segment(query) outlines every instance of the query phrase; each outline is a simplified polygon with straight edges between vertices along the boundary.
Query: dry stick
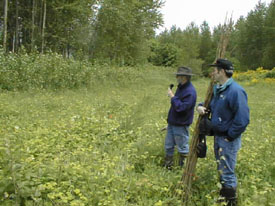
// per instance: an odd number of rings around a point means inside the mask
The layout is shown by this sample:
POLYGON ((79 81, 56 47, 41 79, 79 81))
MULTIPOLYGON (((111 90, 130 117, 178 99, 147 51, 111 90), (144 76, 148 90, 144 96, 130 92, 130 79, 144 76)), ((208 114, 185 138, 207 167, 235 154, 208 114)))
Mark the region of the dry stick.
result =
MULTIPOLYGON (((181 182, 183 189, 183 191, 182 196, 184 205, 188 206, 189 197, 191 193, 192 180, 194 179, 197 160, 197 146, 199 142, 199 126, 202 116, 200 115, 197 120, 192 140, 190 146, 190 150, 185 169, 182 177, 181 182)), ((216 59, 219 58, 224 58, 227 45, 228 45, 229 39, 233 24, 232 17, 231 17, 227 25, 226 21, 227 22, 225 19, 225 24, 223 25, 222 32, 218 46, 216 55, 216 59)), ((210 85, 209 85, 204 103, 204 107, 208 108, 213 94, 213 89, 214 81, 215 80, 211 79, 210 85)))

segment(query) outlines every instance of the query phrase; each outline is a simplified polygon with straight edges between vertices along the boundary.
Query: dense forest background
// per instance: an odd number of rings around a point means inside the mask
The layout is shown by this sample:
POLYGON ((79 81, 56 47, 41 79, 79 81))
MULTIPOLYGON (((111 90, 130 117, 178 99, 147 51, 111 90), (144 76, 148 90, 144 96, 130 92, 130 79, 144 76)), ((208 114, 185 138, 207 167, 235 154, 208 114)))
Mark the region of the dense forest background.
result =
MULTIPOLYGON (((20 53, 55 53, 62 54, 64 58, 71 58, 79 60, 87 60, 92 62, 113 64, 119 66, 136 65, 148 63, 158 66, 171 66, 186 65, 191 67, 198 73, 208 74, 206 65, 215 59, 217 46, 221 33, 222 25, 216 25, 212 31, 206 20, 200 26, 192 22, 183 30, 175 26, 156 35, 156 30, 162 25, 163 21, 160 11, 165 2, 161 0, 130 0, 126 1, 118 0, 3 0, 0 4, 0 44, 5 52, 20 53)), ((249 69, 253 70, 260 67, 271 70, 275 64, 275 0, 268 5, 260 2, 247 15, 239 18, 234 24, 226 57, 232 60, 237 70, 245 71, 249 69)))

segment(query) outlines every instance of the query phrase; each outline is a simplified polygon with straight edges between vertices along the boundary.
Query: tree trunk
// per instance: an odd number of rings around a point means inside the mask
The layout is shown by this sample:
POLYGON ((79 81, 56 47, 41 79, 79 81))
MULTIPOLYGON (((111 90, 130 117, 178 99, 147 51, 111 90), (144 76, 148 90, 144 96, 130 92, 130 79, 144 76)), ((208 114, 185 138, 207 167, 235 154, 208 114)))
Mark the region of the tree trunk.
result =
POLYGON ((36 8, 36 2, 37 1, 33 0, 32 13, 32 27, 31 42, 31 49, 32 53, 34 49, 34 38, 35 26, 35 22, 36 8))
POLYGON ((16 0, 16 23, 15 38, 15 42, 14 51, 17 52, 19 47, 19 20, 18 22, 19 13, 18 4, 19 4, 18 0, 16 0))
POLYGON ((8 13, 8 0, 5 0, 4 15, 4 31, 3 44, 3 48, 6 53, 7 51, 7 29, 8 13))
POLYGON ((43 0, 39 1, 40 10, 39 11, 39 16, 40 14, 39 21, 39 33, 42 34, 42 26, 43 22, 42 24, 43 18, 43 0))
POLYGON ((12 38, 12 50, 13 54, 15 51, 15 37, 16 39, 15 35, 16 37, 15 31, 12 38))
POLYGON ((45 33, 46 19, 46 0, 44 0, 44 10, 43 14, 44 12, 43 16, 43 20, 42 33, 42 40, 41 51, 42 55, 44 53, 45 39, 45 33))

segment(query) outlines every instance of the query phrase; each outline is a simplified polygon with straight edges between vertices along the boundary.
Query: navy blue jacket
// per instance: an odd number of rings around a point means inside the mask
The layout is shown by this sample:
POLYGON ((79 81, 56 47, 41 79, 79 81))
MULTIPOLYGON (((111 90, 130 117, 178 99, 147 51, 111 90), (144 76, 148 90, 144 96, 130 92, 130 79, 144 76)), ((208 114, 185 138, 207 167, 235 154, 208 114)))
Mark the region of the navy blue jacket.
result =
POLYGON ((227 86, 223 91, 217 93, 212 99, 210 104, 211 114, 211 120, 215 136, 216 135, 224 135, 229 137, 229 141, 239 137, 244 132, 246 128, 249 123, 249 109, 247 101, 247 95, 244 89, 238 84, 233 80, 232 83, 227 86))
POLYGON ((191 82, 188 82, 182 85, 180 83, 173 98, 171 98, 171 106, 168 115, 167 122, 172 125, 179 126, 188 126, 192 124, 193 120, 194 112, 194 108, 196 104, 196 97, 197 99, 196 91, 191 82))

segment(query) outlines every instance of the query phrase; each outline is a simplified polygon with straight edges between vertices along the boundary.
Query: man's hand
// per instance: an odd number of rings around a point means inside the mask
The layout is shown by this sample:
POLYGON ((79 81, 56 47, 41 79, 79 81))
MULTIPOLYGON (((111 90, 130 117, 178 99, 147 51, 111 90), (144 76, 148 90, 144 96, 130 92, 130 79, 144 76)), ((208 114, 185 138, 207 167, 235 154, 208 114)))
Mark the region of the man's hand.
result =
POLYGON ((203 114, 207 113, 207 108, 203 106, 198 106, 196 110, 197 110, 197 112, 201 115, 205 115, 203 114))
POLYGON ((167 93, 168 97, 172 98, 173 96, 174 98, 174 95, 171 89, 169 88, 168 87, 168 92, 167 93))

